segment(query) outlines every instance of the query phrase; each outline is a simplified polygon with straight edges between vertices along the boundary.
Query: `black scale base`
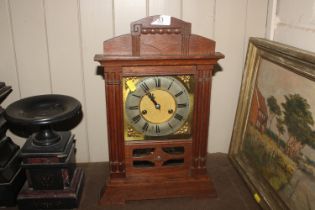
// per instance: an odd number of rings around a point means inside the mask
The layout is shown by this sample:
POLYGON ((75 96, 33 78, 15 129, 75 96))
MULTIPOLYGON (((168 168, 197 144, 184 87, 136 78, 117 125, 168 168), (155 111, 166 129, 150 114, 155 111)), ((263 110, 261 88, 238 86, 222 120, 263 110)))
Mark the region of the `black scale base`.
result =
MULTIPOLYGON (((6 136, 7 126, 7 122, 4 117, 4 109, 0 106, 0 207, 16 206, 16 201, 17 195, 23 185, 25 181, 25 176, 24 171, 20 169, 21 158, 19 157, 20 149, 10 138, 6 136)), ((6 83, 0 82, 0 104, 12 90, 10 86, 5 86, 6 83)))
POLYGON ((25 177, 24 170, 20 170, 20 164, 21 160, 19 156, 20 151, 18 146, 14 144, 12 140, 8 137, 4 137, 0 142, 0 206, 16 206, 16 201, 17 195, 23 185, 25 181, 25 177))
POLYGON ((69 209, 78 207, 83 186, 84 178, 84 171, 80 168, 76 168, 75 159, 75 143, 74 136, 69 132, 56 132, 62 138, 57 143, 48 147, 46 146, 34 146, 33 141, 34 135, 29 138, 21 150, 21 156, 23 160, 22 165, 26 172, 28 181, 23 187, 18 196, 18 205, 20 210, 41 209, 69 209))
POLYGON ((77 168, 74 173, 73 179, 70 185, 67 189, 61 190, 43 190, 37 191, 33 190, 29 187, 27 183, 23 186, 18 198, 18 205, 20 210, 41 209, 69 209, 78 208, 83 185, 84 175, 82 168, 77 168))
POLYGON ((23 170, 19 169, 9 182, 4 183, 0 183, 0 206, 5 207, 15 206, 16 205, 16 201, 17 195, 19 192, 25 181, 25 175, 23 170))

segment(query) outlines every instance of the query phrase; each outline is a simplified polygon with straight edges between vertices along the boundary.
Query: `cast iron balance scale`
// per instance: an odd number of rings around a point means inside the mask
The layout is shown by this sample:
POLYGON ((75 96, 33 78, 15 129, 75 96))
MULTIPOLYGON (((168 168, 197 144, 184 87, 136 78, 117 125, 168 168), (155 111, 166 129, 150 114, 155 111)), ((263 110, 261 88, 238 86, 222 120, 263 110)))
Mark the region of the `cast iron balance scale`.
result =
POLYGON ((131 33, 113 38, 103 43, 104 54, 96 55, 94 59, 100 63, 104 70, 108 131, 109 161, 110 176, 100 194, 100 204, 121 204, 128 200, 137 200, 176 197, 212 197, 217 195, 206 169, 207 147, 210 106, 211 83, 215 63, 225 56, 215 51, 215 42, 211 40, 191 33, 191 24, 175 18, 161 15, 148 17, 131 23, 131 33))

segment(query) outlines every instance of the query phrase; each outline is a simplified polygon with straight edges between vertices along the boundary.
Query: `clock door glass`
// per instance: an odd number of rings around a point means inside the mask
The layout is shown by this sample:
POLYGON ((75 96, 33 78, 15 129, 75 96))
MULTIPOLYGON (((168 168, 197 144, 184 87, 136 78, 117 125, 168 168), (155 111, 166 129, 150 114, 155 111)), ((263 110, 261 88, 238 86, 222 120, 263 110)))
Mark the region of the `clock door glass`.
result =
MULTIPOLYGON (((178 137, 178 131, 185 125, 187 131, 187 129, 193 104, 190 85, 185 85, 178 77, 164 76, 156 76, 154 77, 140 77, 127 80, 124 82, 126 91, 124 100, 125 120, 125 124, 128 128, 125 137, 126 141, 130 136, 129 140, 139 140, 169 136, 178 137)), ((186 131, 187 134, 190 133, 186 131)))

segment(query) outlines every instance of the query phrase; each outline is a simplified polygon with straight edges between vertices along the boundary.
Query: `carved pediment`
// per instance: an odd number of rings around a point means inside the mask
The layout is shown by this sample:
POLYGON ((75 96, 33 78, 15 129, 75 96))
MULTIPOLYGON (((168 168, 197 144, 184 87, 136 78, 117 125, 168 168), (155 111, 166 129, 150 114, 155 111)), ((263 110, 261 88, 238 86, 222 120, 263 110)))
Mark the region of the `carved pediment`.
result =
POLYGON ((214 55, 215 41, 209 39, 198 35, 191 34, 191 23, 183 21, 174 17, 170 17, 169 25, 159 25, 159 21, 162 16, 158 15, 156 16, 150 16, 131 23, 131 29, 130 34, 127 34, 116 37, 109 40, 105 41, 103 45, 104 55, 123 56, 197 56, 207 56, 214 55), (158 24, 153 24, 157 22, 158 24))

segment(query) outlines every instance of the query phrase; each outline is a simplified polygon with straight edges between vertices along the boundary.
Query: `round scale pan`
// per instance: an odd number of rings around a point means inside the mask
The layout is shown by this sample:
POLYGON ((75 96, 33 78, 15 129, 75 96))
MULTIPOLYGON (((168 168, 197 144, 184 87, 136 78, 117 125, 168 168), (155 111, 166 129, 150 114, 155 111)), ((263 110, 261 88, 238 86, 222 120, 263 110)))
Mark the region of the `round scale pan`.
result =
POLYGON ((51 94, 46 95, 34 96, 18 100, 7 107, 5 114, 6 119, 11 123, 21 125, 41 125, 52 124, 66 120, 73 117, 81 111, 81 106, 80 102, 76 99, 70 96, 51 94))

